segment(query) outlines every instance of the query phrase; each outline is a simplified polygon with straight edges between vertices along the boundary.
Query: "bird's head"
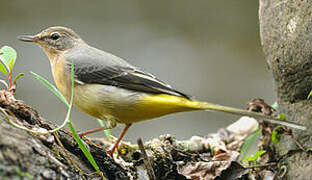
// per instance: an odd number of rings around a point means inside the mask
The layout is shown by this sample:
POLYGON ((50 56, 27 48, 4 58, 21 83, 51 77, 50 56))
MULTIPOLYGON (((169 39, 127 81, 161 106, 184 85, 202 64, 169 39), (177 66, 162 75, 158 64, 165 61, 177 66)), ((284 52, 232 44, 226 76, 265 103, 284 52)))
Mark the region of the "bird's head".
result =
POLYGON ((44 30, 37 34, 33 35, 24 35, 18 36, 18 39, 25 42, 33 42, 37 44, 44 49, 44 50, 47 54, 51 54, 60 53, 71 49, 82 44, 84 44, 84 41, 72 30, 68 28, 59 26, 54 26, 56 27, 50 27, 44 30))

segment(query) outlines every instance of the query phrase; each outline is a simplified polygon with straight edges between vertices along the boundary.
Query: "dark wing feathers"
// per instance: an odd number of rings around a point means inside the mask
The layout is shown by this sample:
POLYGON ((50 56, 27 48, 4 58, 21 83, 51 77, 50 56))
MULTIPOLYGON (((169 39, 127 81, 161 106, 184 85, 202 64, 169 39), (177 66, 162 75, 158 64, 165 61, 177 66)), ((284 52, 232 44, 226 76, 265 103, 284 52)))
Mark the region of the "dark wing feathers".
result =
POLYGON ((125 61, 115 56, 110 54, 88 46, 78 51, 73 50, 66 56, 66 60, 70 62, 74 61, 75 79, 83 83, 90 83, 108 85, 114 86, 131 90, 149 93, 158 94, 168 94, 190 98, 187 95, 171 88, 170 86, 163 82, 159 80, 154 76, 150 74, 140 70, 132 66, 125 61))

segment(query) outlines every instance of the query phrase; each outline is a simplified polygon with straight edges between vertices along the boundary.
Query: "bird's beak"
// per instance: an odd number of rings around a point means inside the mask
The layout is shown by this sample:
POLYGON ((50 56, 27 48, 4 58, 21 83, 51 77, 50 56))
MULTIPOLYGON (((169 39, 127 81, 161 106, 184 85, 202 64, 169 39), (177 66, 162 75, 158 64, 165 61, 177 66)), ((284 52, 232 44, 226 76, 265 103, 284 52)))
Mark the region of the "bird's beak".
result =
POLYGON ((37 35, 21 35, 17 37, 18 40, 26 42, 35 42, 35 43, 39 41, 39 36, 37 35))

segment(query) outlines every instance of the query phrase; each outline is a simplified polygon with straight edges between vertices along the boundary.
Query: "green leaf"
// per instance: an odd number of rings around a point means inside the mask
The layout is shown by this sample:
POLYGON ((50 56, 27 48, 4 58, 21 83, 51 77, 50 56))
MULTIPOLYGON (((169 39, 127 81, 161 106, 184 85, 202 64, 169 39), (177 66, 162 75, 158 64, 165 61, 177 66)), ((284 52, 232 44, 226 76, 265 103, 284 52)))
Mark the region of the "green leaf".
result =
MULTIPOLYGON (((5 66, 2 61, 0 63, 0 72, 2 72, 7 76, 8 76, 8 72, 5 66)), ((1 60, 1 57, 0 59, 1 60)))
POLYGON ((312 90, 311 90, 307 98, 307 99, 311 99, 310 98, 312 95, 312 90))
POLYGON ((13 83, 14 85, 15 83, 18 79, 19 79, 24 76, 24 73, 20 73, 14 78, 13 83))
POLYGON ((88 150, 84 143, 82 141, 77 133, 74 128, 71 122, 69 120, 68 125, 69 127, 73 135, 73 136, 79 147, 90 163, 97 172, 97 173, 101 173, 98 166, 95 161, 93 157, 89 151, 88 150))
POLYGON ((271 137, 272 137, 272 142, 275 144, 279 143, 281 139, 280 129, 281 131, 282 127, 280 126, 278 126, 273 129, 271 137))
POLYGON ((286 120, 286 115, 284 113, 280 113, 278 116, 278 119, 282 120, 286 120))
POLYGON ((11 59, 9 63, 9 69, 11 73, 16 60, 12 59, 11 59))
POLYGON ((243 160, 247 155, 254 143, 256 139, 260 134, 262 130, 260 127, 258 130, 257 130, 252 134, 247 137, 244 142, 242 146, 240 151, 240 155, 239 160, 243 160))
MULTIPOLYGON (((7 46, 3 46, 0 50, 0 53, 2 53, 0 56, 1 60, 5 66, 6 70, 9 70, 9 72, 12 72, 13 67, 16 61, 17 55, 16 51, 11 47, 7 46)), ((7 76, 8 72, 7 73, 4 72, 7 76)))
POLYGON ((256 163, 259 157, 260 157, 267 151, 261 150, 254 153, 254 154, 250 156, 245 158, 243 161, 248 161, 249 162, 256 163))
POLYGON ((66 99, 60 91, 53 85, 45 79, 39 75, 33 72, 30 73, 37 79, 51 91, 64 103, 68 108, 70 105, 66 99))
MULTIPOLYGON (((105 135, 108 141, 111 141, 111 130, 109 129, 105 130, 104 131, 105 135)), ((103 127, 107 126, 107 123, 105 121, 98 119, 97 120, 101 127, 103 127)))

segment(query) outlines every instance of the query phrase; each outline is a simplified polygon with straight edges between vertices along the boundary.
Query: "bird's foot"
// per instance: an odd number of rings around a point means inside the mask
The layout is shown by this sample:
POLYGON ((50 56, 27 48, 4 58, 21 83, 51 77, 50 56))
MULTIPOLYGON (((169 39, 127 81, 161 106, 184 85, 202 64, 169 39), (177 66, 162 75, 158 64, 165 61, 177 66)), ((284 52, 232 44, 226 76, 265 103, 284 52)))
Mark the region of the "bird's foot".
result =
POLYGON ((114 158, 113 153, 115 153, 111 150, 105 150, 104 148, 105 153, 111 157, 114 162, 114 158))
MULTIPOLYGON (((114 162, 113 152, 114 154, 113 149, 109 150, 103 149, 105 153, 111 157, 114 162)), ((87 133, 90 131, 86 132, 78 132, 78 136, 81 138, 82 138, 86 135, 90 133, 87 133)))

